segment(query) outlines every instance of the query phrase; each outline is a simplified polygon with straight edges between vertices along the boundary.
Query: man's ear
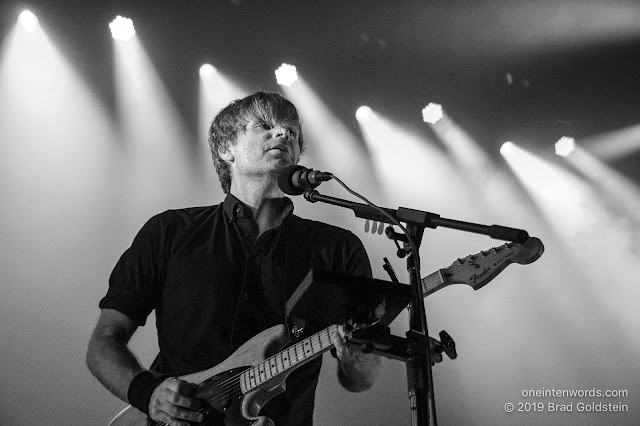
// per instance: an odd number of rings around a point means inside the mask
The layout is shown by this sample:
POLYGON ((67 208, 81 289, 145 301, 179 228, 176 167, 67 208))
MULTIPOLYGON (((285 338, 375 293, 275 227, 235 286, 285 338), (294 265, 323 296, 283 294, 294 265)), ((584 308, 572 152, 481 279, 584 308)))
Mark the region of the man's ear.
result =
POLYGON ((221 147, 218 151, 220 156, 224 161, 229 162, 233 162, 235 158, 228 146, 226 147, 221 147))

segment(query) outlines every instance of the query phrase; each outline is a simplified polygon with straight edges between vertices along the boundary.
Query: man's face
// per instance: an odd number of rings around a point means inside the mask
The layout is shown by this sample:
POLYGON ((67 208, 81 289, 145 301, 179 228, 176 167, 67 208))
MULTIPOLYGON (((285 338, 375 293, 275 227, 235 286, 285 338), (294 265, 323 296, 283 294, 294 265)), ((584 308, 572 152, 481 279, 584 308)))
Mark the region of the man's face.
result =
POLYGON ((229 158, 224 159, 231 163, 232 179, 241 175, 260 175, 277 173, 287 166, 297 164, 300 156, 300 146, 298 141, 300 130, 298 122, 289 122, 273 124, 261 120, 251 119, 243 131, 238 132, 236 143, 229 146, 229 158))

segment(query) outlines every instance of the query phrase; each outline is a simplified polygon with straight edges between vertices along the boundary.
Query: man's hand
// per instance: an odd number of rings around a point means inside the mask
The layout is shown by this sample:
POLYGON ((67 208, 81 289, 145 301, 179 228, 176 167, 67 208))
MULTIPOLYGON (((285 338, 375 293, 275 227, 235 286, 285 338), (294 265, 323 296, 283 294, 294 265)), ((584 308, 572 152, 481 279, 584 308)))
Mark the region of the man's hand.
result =
POLYGON ((377 356, 369 353, 363 353, 358 345, 351 344, 346 342, 344 328, 340 325, 337 332, 334 333, 331 337, 331 341, 336 350, 336 354, 339 360, 348 363, 362 362, 377 356))
POLYGON ((345 335, 343 327, 339 326, 338 331, 331 336, 331 340, 336 350, 336 355, 339 361, 338 366, 338 377, 339 381, 344 388, 353 392, 361 392, 372 387, 379 376, 382 364, 382 358, 376 354, 362 352, 359 347, 345 342, 344 335, 345 335))
POLYGON ((202 401, 192 397, 197 392, 197 386, 182 380, 175 378, 169 378, 157 386, 152 395, 149 406, 149 416, 154 420, 164 422, 171 426, 188 426, 190 422, 201 422, 204 415, 195 411, 203 407, 202 401))

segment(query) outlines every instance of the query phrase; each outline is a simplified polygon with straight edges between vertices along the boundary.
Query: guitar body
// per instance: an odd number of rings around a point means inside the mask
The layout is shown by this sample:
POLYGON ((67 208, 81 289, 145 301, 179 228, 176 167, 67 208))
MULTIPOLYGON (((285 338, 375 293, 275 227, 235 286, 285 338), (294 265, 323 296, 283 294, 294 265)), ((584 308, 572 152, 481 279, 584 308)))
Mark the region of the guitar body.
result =
MULTIPOLYGON (((262 363, 269 357, 280 350, 290 342, 286 325, 280 324, 267 329, 258 334, 246 342, 229 357, 218 365, 209 369, 178 377, 182 380, 200 385, 196 396, 207 400, 214 409, 238 419, 245 418, 247 425, 262 426, 270 426, 274 423, 266 416, 259 416, 259 412, 268 401, 285 390, 285 381, 292 369, 277 375, 244 395, 238 383, 230 390, 228 379, 249 368, 262 363)), ((129 405, 112 420, 109 426, 147 426, 147 415, 129 405)))

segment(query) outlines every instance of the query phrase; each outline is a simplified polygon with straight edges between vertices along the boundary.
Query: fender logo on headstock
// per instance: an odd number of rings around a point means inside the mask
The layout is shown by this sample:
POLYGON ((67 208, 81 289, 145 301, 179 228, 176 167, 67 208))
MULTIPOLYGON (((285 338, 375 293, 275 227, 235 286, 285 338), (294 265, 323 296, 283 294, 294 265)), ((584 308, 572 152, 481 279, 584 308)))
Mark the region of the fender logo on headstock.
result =
POLYGON ((489 268, 485 268, 480 274, 474 274, 470 277, 470 281, 472 281, 475 285, 477 282, 477 280, 484 276, 486 273, 490 271, 490 269, 489 268))

